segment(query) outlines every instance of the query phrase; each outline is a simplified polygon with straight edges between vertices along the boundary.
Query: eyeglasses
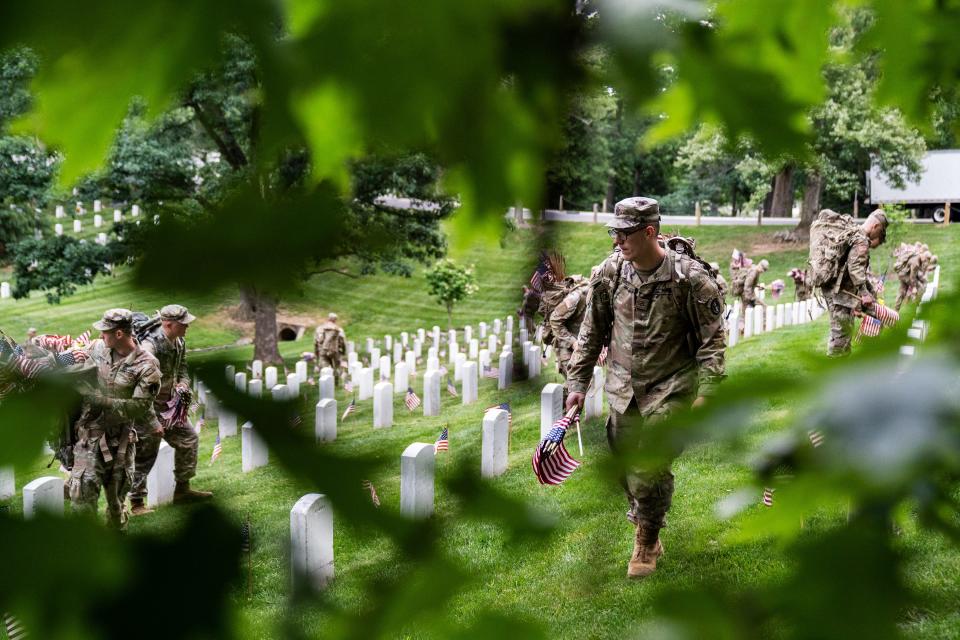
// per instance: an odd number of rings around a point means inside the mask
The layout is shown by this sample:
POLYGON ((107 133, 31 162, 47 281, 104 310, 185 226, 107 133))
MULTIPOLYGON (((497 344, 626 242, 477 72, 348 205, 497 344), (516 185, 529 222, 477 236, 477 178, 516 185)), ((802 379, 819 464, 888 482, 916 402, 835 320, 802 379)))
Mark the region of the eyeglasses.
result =
POLYGON ((626 238, 649 225, 641 225, 626 229, 615 229, 611 228, 607 230, 610 238, 621 242, 625 240, 626 238))

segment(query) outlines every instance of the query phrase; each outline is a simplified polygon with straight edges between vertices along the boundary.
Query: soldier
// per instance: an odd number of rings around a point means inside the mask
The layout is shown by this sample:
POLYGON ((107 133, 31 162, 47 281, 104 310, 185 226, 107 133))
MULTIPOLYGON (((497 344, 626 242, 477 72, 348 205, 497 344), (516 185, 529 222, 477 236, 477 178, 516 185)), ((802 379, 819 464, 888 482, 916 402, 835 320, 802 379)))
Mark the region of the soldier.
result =
POLYGON ((315 354, 317 358, 317 368, 329 367, 333 370, 335 386, 339 386, 341 362, 346 356, 346 344, 344 331, 337 323, 338 317, 336 313, 329 313, 327 321, 316 329, 315 336, 315 354))
POLYGON ((587 283, 580 274, 566 278, 566 294, 549 315, 549 326, 557 356, 558 369, 561 375, 567 378, 567 365, 577 345, 577 338, 583 319, 586 308, 587 283))
POLYGON ((798 303, 811 298, 811 289, 808 282, 807 272, 798 268, 793 268, 787 275, 793 280, 795 287, 795 298, 798 303))
POLYGON ((819 215, 811 230, 810 258, 812 282, 821 289, 830 317, 830 332, 827 353, 831 358, 850 354, 854 313, 859 310, 870 310, 875 303, 876 293, 874 286, 867 277, 869 268, 869 250, 884 243, 888 221, 882 210, 878 209, 871 213, 861 227, 850 218, 825 209, 819 215), (839 256, 835 265, 831 256, 839 256))
MULTIPOLYGON (((584 320, 578 338, 579 346, 568 365, 568 410, 582 406, 601 348, 609 343, 608 372, 605 387, 611 405, 606 434, 614 454, 628 456, 637 449, 645 426, 661 421, 679 408, 702 405, 724 376, 725 339, 722 316, 723 302, 715 281, 697 260, 665 248, 658 241, 660 215, 657 200, 637 196, 618 202, 608 231, 620 248, 602 263, 590 283, 584 320)), ((640 468, 629 463, 623 482, 629 504, 628 519, 635 525, 633 553, 628 563, 627 577, 636 578, 652 574, 664 549, 658 537, 673 497, 674 479, 668 464, 654 468, 640 468)))
POLYGON ((754 307, 757 303, 764 307, 767 306, 764 300, 757 297, 756 292, 759 282, 760 275, 769 269, 769 263, 765 258, 757 264, 752 266, 747 270, 743 284, 743 288, 741 296, 743 308, 754 307))
POLYGON ((523 294, 521 304, 518 310, 518 315, 520 316, 522 324, 529 334, 532 334, 535 328, 534 318, 541 303, 541 293, 528 286, 523 286, 523 294))
POLYGON ((719 262, 711 262, 710 265, 716 272, 716 281, 721 298, 725 301, 725 299, 728 289, 728 285, 726 280, 720 271, 720 267, 719 262))
POLYGON ((97 370, 98 387, 85 394, 81 415, 75 426, 77 439, 74 449, 74 462, 67 485, 74 511, 96 513, 101 486, 106 494, 107 524, 118 529, 125 530, 127 519, 124 502, 133 478, 138 430, 157 431, 160 427, 153 409, 153 401, 161 386, 161 372, 157 359, 138 345, 132 333, 132 312, 125 309, 110 309, 103 314, 102 320, 92 325, 102 336, 85 349, 89 358, 86 365, 97 370))
POLYGON ((136 516, 151 512, 144 504, 146 493, 146 478, 157 458, 161 440, 165 440, 174 450, 175 464, 174 474, 176 482, 174 503, 210 498, 213 493, 191 489, 190 481, 196 474, 199 438, 189 420, 183 423, 163 426, 159 419, 160 414, 168 408, 168 404, 175 393, 179 393, 184 402, 190 403, 190 380, 186 364, 184 335, 195 318, 184 306, 172 304, 163 307, 159 314, 160 323, 142 339, 142 348, 158 359, 162 376, 161 386, 154 403, 158 428, 138 433, 140 443, 137 449, 136 468, 131 496, 131 513, 136 516))

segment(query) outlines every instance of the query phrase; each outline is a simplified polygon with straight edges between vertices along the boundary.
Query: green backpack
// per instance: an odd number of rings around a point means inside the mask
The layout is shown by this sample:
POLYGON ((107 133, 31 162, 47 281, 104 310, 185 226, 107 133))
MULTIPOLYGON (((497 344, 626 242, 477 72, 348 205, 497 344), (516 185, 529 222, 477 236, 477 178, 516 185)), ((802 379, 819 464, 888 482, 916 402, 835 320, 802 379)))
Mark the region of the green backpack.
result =
POLYGON ((848 215, 840 214, 828 209, 823 209, 810 229, 809 284, 815 288, 819 288, 838 279, 846 265, 847 254, 860 226, 848 215))

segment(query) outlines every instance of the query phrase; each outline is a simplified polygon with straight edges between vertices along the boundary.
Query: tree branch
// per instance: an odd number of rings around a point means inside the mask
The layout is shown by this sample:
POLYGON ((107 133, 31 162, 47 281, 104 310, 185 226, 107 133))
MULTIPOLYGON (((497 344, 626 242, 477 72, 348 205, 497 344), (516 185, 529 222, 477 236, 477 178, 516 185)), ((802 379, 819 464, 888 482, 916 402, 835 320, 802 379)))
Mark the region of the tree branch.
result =
POLYGON ((322 268, 324 269, 315 270, 307 272, 307 277, 310 277, 324 273, 333 273, 344 276, 352 278, 359 278, 359 276, 344 270, 333 268, 322 268))
POLYGON ((192 108, 197 119, 207 134, 217 146, 221 153, 235 170, 240 170, 248 165, 248 160, 239 145, 227 131, 225 135, 231 139, 227 141, 216 129, 208 114, 202 109, 198 101, 192 99, 188 99, 185 104, 192 108))

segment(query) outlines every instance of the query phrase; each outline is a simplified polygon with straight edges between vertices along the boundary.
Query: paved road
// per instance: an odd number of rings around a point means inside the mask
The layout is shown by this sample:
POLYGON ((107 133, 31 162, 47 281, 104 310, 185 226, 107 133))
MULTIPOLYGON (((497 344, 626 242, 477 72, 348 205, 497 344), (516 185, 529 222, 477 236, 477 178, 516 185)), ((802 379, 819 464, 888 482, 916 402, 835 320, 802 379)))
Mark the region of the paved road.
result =
MULTIPOLYGON (((590 212, 580 212, 553 210, 546 210, 546 220, 568 222, 594 223, 594 214, 590 212)), ((701 225, 738 226, 757 226, 757 219, 749 217, 701 216, 701 225)), ((661 221, 663 225, 682 226, 696 224, 695 217, 690 216, 663 215, 661 221)), ((762 219, 763 226, 795 226, 799 220, 794 218, 771 217, 762 219)), ((604 224, 613 218, 613 213, 596 213, 596 221, 604 224)), ((530 220, 532 216, 530 209, 524 209, 524 220, 530 220)), ((513 216, 513 208, 508 212, 508 216, 513 216)))

